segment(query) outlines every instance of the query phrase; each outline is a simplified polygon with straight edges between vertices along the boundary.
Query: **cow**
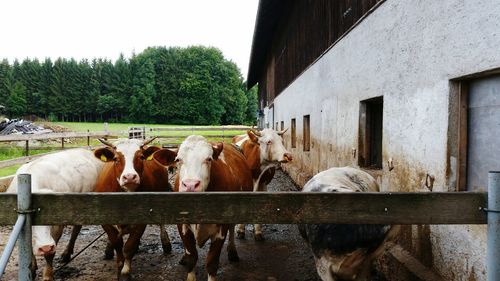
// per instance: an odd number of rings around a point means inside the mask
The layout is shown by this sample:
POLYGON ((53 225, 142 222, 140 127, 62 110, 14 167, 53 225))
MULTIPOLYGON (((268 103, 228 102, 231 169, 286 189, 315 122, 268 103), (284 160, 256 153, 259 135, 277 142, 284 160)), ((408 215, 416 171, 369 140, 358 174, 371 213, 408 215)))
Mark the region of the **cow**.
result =
MULTIPOLYGON (((284 146, 282 136, 288 130, 278 131, 266 128, 261 131, 253 130, 248 130, 246 135, 240 135, 233 137, 232 142, 240 148, 246 159, 247 163, 251 169, 254 186, 254 190, 262 191, 267 190, 267 186, 274 176, 275 172, 275 163, 284 163, 292 161, 293 157, 284 146)), ((257 241, 264 241, 260 224, 254 224, 254 239, 257 241)), ((240 223, 237 227, 237 236, 240 240, 245 238, 245 225, 240 223)))
MULTIPOLYGON (((75 192, 89 192, 93 191, 99 174, 104 166, 104 163, 96 159, 91 151, 86 149, 78 148, 58 152, 51 154, 45 155, 29 163, 22 165, 17 171, 7 191, 11 193, 17 192, 19 174, 31 174, 31 185, 33 193, 75 192)), ((60 225, 48 226, 37 225, 32 227, 33 251, 34 255, 44 256, 46 263, 42 273, 43 281, 54 280, 53 271, 53 261, 56 251, 56 246, 62 234, 64 226, 60 225)), ((66 255, 71 254, 73 245, 69 244, 64 252, 66 255)), ((75 226, 76 229, 82 226, 75 226)), ((36 267, 36 263, 34 266, 33 271, 36 267)))
MULTIPOLYGON (((120 139, 112 143, 99 139, 107 146, 94 150, 94 156, 104 162, 105 165, 97 181, 95 189, 96 192, 162 192, 171 191, 172 188, 168 180, 168 175, 167 168, 156 161, 153 160, 152 156, 154 152, 161 149, 155 146, 147 146, 154 138, 147 141, 132 139, 120 139)), ((107 234, 112 247, 116 253, 116 260, 119 280, 130 280, 131 263, 132 259, 136 252, 141 238, 146 228, 146 225, 121 225, 117 226, 109 225, 102 225, 103 228, 107 234), (123 238, 124 234, 130 234, 124 245, 123 238)), ((168 234, 162 224, 160 236, 164 253, 168 253, 172 250, 168 234)), ((177 154, 175 152, 170 151, 171 163, 177 154)), ((168 151, 163 153, 167 155, 168 151)))
MULTIPOLYGON (((346 280, 369 280, 372 261, 385 251, 387 241, 394 239, 399 230, 399 225, 345 224, 307 224, 298 226, 300 233, 312 250, 318 275, 325 281, 346 280)), ((364 171, 350 167, 335 167, 317 174, 304 185, 302 192, 379 192, 379 187, 374 178, 364 171)))
MULTIPOLYGON (((220 192, 253 191, 252 175, 243 155, 233 146, 221 143, 210 143, 203 136, 191 135, 185 139, 179 147, 175 161, 178 169, 173 192, 220 192)), ((239 261, 234 241, 234 225, 230 224, 178 224, 177 227, 184 246, 184 255, 180 262, 188 269, 187 281, 196 281, 195 267, 198 259, 197 246, 202 247, 210 239, 211 243, 206 260, 206 268, 209 281, 216 281, 216 275, 219 265, 219 259, 224 242, 229 230, 228 257, 230 261, 239 261)), ((163 165, 169 165, 170 155, 164 156, 164 150, 160 150, 152 156, 163 165)))

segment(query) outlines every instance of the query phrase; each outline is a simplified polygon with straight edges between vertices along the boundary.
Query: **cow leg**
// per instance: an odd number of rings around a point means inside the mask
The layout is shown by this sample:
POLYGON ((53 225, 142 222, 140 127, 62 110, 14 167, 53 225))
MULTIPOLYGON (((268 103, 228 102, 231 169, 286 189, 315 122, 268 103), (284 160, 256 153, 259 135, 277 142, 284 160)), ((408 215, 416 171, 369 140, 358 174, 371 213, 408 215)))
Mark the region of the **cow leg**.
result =
POLYGON ((237 227, 237 238, 240 239, 245 239, 245 224, 238 224, 237 227))
POLYGON ((71 234, 70 239, 64 251, 61 255, 61 261, 67 263, 65 262, 69 262, 74 251, 74 248, 76 240, 81 230, 82 226, 83 225, 74 225, 72 229, 72 233, 71 234))
POLYGON ((114 249, 112 244, 110 240, 108 238, 106 245, 104 257, 105 260, 109 260, 113 259, 114 255, 114 249))
POLYGON ((228 260, 231 261, 235 262, 239 261, 239 257, 235 246, 235 238, 234 230, 235 226, 233 225, 232 224, 229 228, 229 239, 227 248, 228 254, 228 260))
POLYGON ((124 263, 120 273, 119 281, 126 281, 130 280, 131 262, 134 256, 137 251, 139 246, 140 240, 146 228, 146 225, 133 225, 131 229, 129 236, 125 244, 123 250, 124 258, 124 263))
POLYGON ((265 240, 263 236, 262 231, 261 224, 254 224, 254 240, 257 241, 263 241, 265 240))
POLYGON ((185 266, 188 272, 187 281, 196 281, 196 275, 195 268, 198 258, 198 253, 196 247, 196 241, 193 232, 189 229, 181 224, 178 224, 177 226, 179 234, 183 242, 184 250, 184 254, 182 258, 179 262, 180 264, 185 266))
POLYGON ((32 254, 30 266, 31 275, 33 280, 35 280, 36 274, 36 272, 38 268, 36 259, 35 255, 32 254))
POLYGON ((120 236, 117 229, 111 225, 102 225, 103 229, 107 233, 109 241, 111 244, 116 253, 116 262, 118 278, 123 265, 124 258, 123 253, 123 240, 122 236, 120 236))
POLYGON ((355 281, 370 281, 371 279, 372 259, 370 258, 366 258, 361 266, 361 268, 357 275, 356 276, 355 281))
POLYGON ((172 250, 172 248, 168 233, 166 230, 165 225, 161 224, 160 227, 160 237, 162 245, 164 255, 168 255, 172 250))
MULTIPOLYGON (((44 257, 46 261, 46 264, 43 270, 42 276, 42 280, 45 281, 52 281, 54 280, 54 276, 53 261, 55 254, 55 252, 50 254, 45 254, 44 257)), ((58 241, 59 241, 63 231, 64 227, 64 226, 60 225, 56 225, 51 227, 51 235, 53 238, 57 246, 58 241)))
POLYGON ((53 260, 55 255, 55 253, 51 254, 45 254, 44 257, 46 264, 44 268, 43 269, 42 276, 42 280, 45 281, 53 281, 55 280, 54 277, 53 260))
POLYGON ((208 281, 215 281, 217 272, 219 266, 219 262, 221 251, 227 234, 227 230, 231 228, 227 225, 221 225, 221 231, 223 235, 222 239, 216 238, 211 241, 210 247, 207 255, 206 264, 206 268, 208 275, 208 281))

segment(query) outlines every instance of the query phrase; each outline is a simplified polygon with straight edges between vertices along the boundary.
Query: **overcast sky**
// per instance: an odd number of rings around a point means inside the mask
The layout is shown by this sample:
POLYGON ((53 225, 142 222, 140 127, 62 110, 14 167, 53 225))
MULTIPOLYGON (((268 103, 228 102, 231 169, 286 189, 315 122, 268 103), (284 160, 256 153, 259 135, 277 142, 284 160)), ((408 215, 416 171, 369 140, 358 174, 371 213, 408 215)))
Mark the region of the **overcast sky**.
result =
POLYGON ((14 59, 37 58, 41 61, 48 56, 54 60, 59 57, 80 59, 107 58, 115 61, 121 52, 129 59, 132 52, 139 53, 149 46, 175 46, 186 47, 192 45, 200 45, 217 47, 222 51, 226 59, 231 60, 237 64, 246 80, 258 0, 139 0, 0 0, 0 58, 8 58, 11 63, 14 59))

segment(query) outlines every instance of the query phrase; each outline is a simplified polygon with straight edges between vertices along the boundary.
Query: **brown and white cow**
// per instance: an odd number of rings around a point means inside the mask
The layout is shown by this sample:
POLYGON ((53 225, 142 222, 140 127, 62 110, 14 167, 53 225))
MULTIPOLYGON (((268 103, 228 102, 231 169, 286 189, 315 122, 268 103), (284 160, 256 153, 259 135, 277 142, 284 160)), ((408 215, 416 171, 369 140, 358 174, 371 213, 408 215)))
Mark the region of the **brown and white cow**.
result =
MULTIPOLYGON (((387 241, 395 238, 399 230, 399 226, 366 224, 308 224, 299 226, 299 232, 311 248, 313 253, 318 274, 323 281, 348 280, 370 280, 371 264, 384 250, 387 241)), ((379 186, 373 177, 364 171, 350 167, 343 167, 339 168, 331 168, 316 175, 304 185, 303 192, 379 192, 379 186)))
MULTIPOLYGON (((92 151, 78 148, 57 152, 43 156, 29 163, 22 165, 16 172, 16 174, 7 191, 11 193, 17 192, 18 180, 18 174, 31 174, 31 185, 33 193, 74 192, 89 192, 93 191, 99 174, 104 165, 94 157, 92 151)), ((46 265, 43 270, 43 281, 54 280, 53 273, 53 260, 56 250, 56 246, 62 234, 64 226, 60 225, 48 226, 37 225, 32 227, 33 251, 34 255, 44 256, 46 261, 46 265)), ((74 244, 69 243, 63 255, 70 255, 74 244)), ((79 231, 79 226, 75 226, 79 231)))
MULTIPOLYGON (((230 192, 243 191, 253 191, 253 186, 251 173, 244 157, 234 146, 221 143, 210 143, 202 136, 193 135, 186 138, 180 146, 176 159, 178 172, 175 183, 174 192, 199 192, 222 191, 230 192)), ((196 281, 195 267, 198 259, 197 246, 202 247, 210 238, 211 244, 207 255, 206 266, 209 281, 215 281, 219 263, 219 259, 224 242, 229 230, 228 258, 231 262, 239 260, 234 241, 234 225, 226 224, 178 224, 178 230, 183 242, 185 251, 181 263, 185 265, 188 271, 187 281, 196 281)), ((162 156, 164 149, 155 153, 153 157, 164 165, 170 164, 167 157, 162 156)))
MULTIPOLYGON (((252 130, 248 130, 246 135, 235 136, 232 141, 241 149, 251 170, 255 191, 262 191, 267 190, 267 186, 274 176, 275 172, 275 163, 285 163, 291 161, 293 157, 284 146, 282 136, 288 130, 278 131, 266 128, 261 131, 252 130)), ((254 224, 254 239, 260 241, 264 240, 260 224, 254 224)), ((245 236, 245 225, 241 224, 237 226, 238 238, 243 239, 245 236)))
MULTIPOLYGON (((168 179, 168 173, 166 167, 153 160, 152 156, 154 152, 161 149, 154 146, 145 146, 154 139, 145 142, 141 140, 129 139, 120 139, 113 143, 101 140, 107 147, 96 149, 94 153, 95 157, 106 163, 97 181, 95 191, 98 192, 143 192, 147 191, 152 192, 171 191, 172 189, 168 179)), ((116 252, 116 259, 117 263, 119 280, 130 280, 131 261, 137 250, 141 238, 147 225, 121 225, 117 226, 109 225, 102 225, 107 234, 112 246, 116 252), (127 241, 123 245, 123 235, 129 234, 127 241)), ((171 249, 170 241, 163 225, 161 225, 161 234, 162 246, 165 253, 169 253, 171 249)), ((174 160, 176 153, 167 150, 162 154, 171 156, 170 163, 174 160)))

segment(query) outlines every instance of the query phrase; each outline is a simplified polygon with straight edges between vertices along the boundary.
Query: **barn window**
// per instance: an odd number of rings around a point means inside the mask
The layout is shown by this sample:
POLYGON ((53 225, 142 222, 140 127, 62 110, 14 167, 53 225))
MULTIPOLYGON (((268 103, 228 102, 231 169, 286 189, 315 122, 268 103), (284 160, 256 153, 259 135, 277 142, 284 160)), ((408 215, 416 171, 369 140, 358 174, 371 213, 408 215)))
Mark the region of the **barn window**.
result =
POLYGON ((294 118, 292 119, 291 120, 291 146, 292 148, 296 148, 296 119, 294 118))
POLYGON ((305 115, 303 118, 303 150, 306 151, 310 151, 310 115, 305 115))
POLYGON ((358 163, 360 167, 378 169, 382 169, 382 135, 383 113, 383 97, 377 97, 360 102, 359 128, 359 154, 358 163))

